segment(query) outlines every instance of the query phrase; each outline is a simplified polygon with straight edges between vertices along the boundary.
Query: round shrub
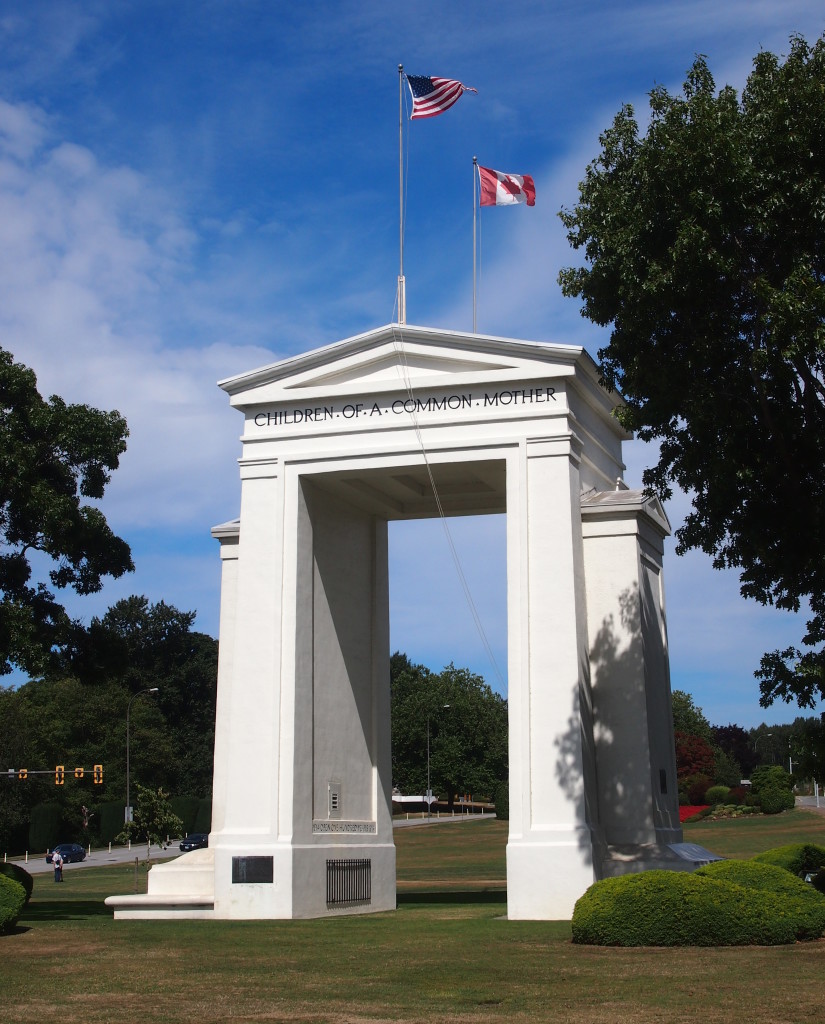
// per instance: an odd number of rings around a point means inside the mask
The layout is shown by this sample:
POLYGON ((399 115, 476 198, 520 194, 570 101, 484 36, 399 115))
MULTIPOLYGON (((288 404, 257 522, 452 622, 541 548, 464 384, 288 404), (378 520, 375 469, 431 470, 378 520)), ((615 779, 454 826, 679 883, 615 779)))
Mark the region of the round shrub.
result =
POLYGON ((825 847, 812 844, 789 844, 784 846, 772 849, 757 855, 752 858, 756 862, 769 864, 782 868, 794 875, 801 877, 810 872, 825 868, 825 847))
POLYGON ((573 942, 585 944, 625 946, 681 946, 770 945, 793 943, 796 935, 796 920, 784 913, 781 898, 770 892, 760 892, 693 873, 654 870, 602 880, 592 885, 576 903, 572 920, 573 942))
POLYGON ((733 884, 752 891, 772 893, 781 899, 784 914, 794 919, 796 938, 800 940, 819 939, 825 932, 825 899, 807 883, 780 867, 768 863, 753 861, 730 860, 713 863, 697 870, 697 875, 733 884))
POLYGON ((722 785, 711 786, 706 792, 705 797, 705 802, 710 805, 726 804, 730 802, 729 797, 730 791, 729 787, 722 785))
POLYGON ((764 814, 776 814, 794 807, 795 803, 795 799, 793 794, 790 790, 776 786, 770 786, 760 790, 757 796, 760 808, 764 814))
POLYGON ((0 934, 5 934, 13 929, 26 902, 26 893, 23 885, 4 874, 0 874, 0 934))
POLYGON ((493 795, 493 799, 497 819, 504 820, 509 820, 509 783, 506 781, 499 783, 496 787, 493 795))
POLYGON ((32 893, 34 884, 32 876, 24 869, 15 863, 7 862, 2 862, 0 865, 0 873, 9 877, 23 886, 26 894, 26 903, 28 903, 32 893))

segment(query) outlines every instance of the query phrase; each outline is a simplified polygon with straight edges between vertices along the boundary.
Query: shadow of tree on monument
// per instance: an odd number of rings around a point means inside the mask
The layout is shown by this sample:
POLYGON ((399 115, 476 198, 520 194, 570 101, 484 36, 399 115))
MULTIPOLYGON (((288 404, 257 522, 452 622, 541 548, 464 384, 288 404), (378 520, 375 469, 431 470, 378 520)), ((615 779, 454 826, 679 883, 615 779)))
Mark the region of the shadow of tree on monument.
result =
MULTIPOLYGON (((652 763, 668 745, 667 736, 649 736, 649 723, 658 721, 649 704, 652 698, 646 683, 642 620, 651 611, 644 608, 645 596, 636 584, 620 593, 616 612, 606 615, 592 640, 589 659, 582 659, 582 685, 574 691, 566 731, 556 738, 556 777, 568 800, 576 806, 584 827, 579 833, 579 846, 589 854, 591 841, 596 877, 601 877, 608 848, 634 847, 655 842, 654 827, 668 827, 669 820, 654 796, 664 786, 661 799, 666 800, 666 789, 677 784, 666 764, 652 763)), ((657 702, 669 700, 669 691, 654 696, 657 702)))

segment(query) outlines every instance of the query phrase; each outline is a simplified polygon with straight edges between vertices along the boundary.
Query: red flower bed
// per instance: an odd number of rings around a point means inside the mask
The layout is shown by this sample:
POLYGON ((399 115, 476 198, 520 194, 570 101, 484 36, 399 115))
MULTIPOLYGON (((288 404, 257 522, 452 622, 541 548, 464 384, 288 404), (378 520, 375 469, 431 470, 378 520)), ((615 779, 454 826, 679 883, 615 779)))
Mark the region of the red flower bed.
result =
POLYGON ((680 805, 679 810, 679 817, 680 823, 682 823, 705 809, 710 805, 680 805))

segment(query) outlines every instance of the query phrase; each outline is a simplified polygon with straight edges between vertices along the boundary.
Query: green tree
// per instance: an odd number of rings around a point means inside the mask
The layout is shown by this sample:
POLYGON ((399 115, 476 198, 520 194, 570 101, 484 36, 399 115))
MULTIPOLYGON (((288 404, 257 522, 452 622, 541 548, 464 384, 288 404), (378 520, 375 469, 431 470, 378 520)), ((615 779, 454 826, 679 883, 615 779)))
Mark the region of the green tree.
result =
MULTIPOLYGON (((0 784, 0 853, 16 853, 25 849, 28 829, 28 794, 26 790, 28 782, 15 777, 0 784)), ((0 686, 0 749, 5 763, 0 767, 17 769, 29 766, 26 756, 26 722, 15 690, 0 686)))
POLYGON ((797 718, 794 723, 794 734, 791 744, 794 767, 794 774, 804 778, 816 780, 821 784, 825 770, 825 715, 821 718, 797 718))
POLYGON ((763 723, 751 731, 750 735, 759 764, 772 764, 787 765, 793 737, 794 727, 789 724, 782 724, 768 725, 763 723))
POLYGON ((807 600, 811 612, 802 646, 766 653, 757 672, 764 707, 779 698, 809 707, 825 695, 825 473, 825 112, 825 36, 813 46, 794 36, 784 62, 769 52, 758 53, 741 99, 730 86, 717 91, 704 57, 696 58, 679 97, 658 86, 650 94, 650 125, 641 136, 631 106, 623 107, 601 139, 601 154, 588 166, 575 208, 561 212, 571 246, 584 251, 585 265, 561 270, 562 292, 583 299, 583 316, 611 329, 609 344, 599 352, 604 386, 621 389, 627 404, 618 415, 642 440, 658 442, 658 463, 643 476, 646 486, 668 497, 674 483, 691 495, 692 507, 677 535, 679 553, 698 547, 712 556, 716 567, 738 569, 743 596, 796 612, 807 600))
POLYGON ((391 660, 392 736, 393 784, 406 793, 425 793, 427 777, 427 741, 429 724, 430 778, 433 792, 445 793, 451 806, 456 794, 463 793, 491 797, 497 784, 508 777, 507 702, 492 690, 481 677, 451 664, 437 675, 420 665, 413 665, 405 655, 395 654, 391 660))
POLYGON ((731 787, 738 786, 745 774, 737 759, 717 745, 713 746, 714 758, 713 779, 716 784, 731 787))
POLYGON ((702 711, 696 705, 692 696, 685 692, 677 689, 672 691, 672 711, 674 731, 690 736, 699 737, 709 745, 713 744, 712 728, 702 711))
MULTIPOLYGON (((728 731, 713 728, 702 711, 695 703, 692 696, 681 690, 674 690, 672 694, 672 705, 678 778, 682 780, 698 775, 706 776, 716 783, 731 786, 738 784, 742 776, 742 767, 733 753, 718 743, 716 737, 717 732, 728 738, 733 727, 728 727, 728 731)), ((742 730, 738 730, 747 740, 747 734, 742 730)))
POLYGON ((162 601, 151 604, 145 596, 132 596, 114 604, 101 619, 93 619, 81 646, 74 652, 73 668, 86 685, 99 686, 110 681, 119 684, 127 699, 142 690, 158 687, 151 701, 136 701, 132 706, 132 738, 139 753, 139 775, 144 784, 164 785, 177 795, 208 797, 211 793, 217 678, 217 640, 191 629, 196 613, 184 612, 162 601))
POLYGON ((32 771, 66 765, 66 783, 55 787, 53 775, 35 775, 0 786, 0 852, 23 852, 32 808, 40 804, 58 802, 64 824, 63 839, 85 842, 96 839, 103 824, 100 804, 114 802, 125 806, 126 719, 129 707, 131 782, 205 800, 211 797, 217 668, 217 641, 191 629, 194 615, 161 602, 152 605, 142 596, 122 600, 76 638, 76 644, 61 658, 64 675, 56 671, 14 689, 0 688, 0 747, 6 754, 6 767, 27 767, 32 771), (104 766, 103 785, 94 785, 91 770, 96 763, 104 766), (158 693, 130 702, 136 693, 155 686, 158 693), (81 765, 87 770, 82 780, 74 779, 73 769, 81 765))
POLYGON ((100 509, 82 499, 100 499, 125 447, 128 433, 125 420, 116 412, 105 412, 83 405, 68 405, 56 395, 45 401, 38 392, 34 371, 13 361, 13 356, 0 348, 0 594, 0 674, 10 673, 14 665, 35 676, 54 663, 56 653, 69 645, 77 629, 49 586, 33 578, 32 554, 37 552, 53 566, 47 575, 54 590, 72 589, 81 596, 100 590, 103 576, 118 577, 134 569, 128 545, 112 533, 100 509))
POLYGON ((740 766, 743 777, 748 778, 753 769, 758 762, 758 757, 748 731, 735 724, 720 727, 716 726, 712 727, 712 734, 714 744, 740 766))
POLYGON ((751 778, 752 790, 755 795, 766 789, 777 787, 782 789, 791 790, 794 784, 792 776, 782 766, 776 765, 758 766, 754 771, 751 778))
POLYGON ((118 838, 120 842, 133 841, 147 842, 147 849, 153 844, 164 846, 168 838, 182 836, 182 820, 172 811, 169 801, 169 794, 163 791, 160 787, 156 790, 136 784, 135 789, 137 796, 133 820, 126 823, 118 838))

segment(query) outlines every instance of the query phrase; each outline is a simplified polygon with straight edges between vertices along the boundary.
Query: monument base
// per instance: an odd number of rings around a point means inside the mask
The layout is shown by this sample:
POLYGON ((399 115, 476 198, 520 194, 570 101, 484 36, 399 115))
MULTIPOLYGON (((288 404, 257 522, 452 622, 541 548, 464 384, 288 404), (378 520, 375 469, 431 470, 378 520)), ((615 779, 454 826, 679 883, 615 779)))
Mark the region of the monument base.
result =
POLYGON ((605 878, 651 870, 694 871, 700 867, 723 858, 696 844, 680 842, 673 842, 665 844, 632 844, 610 845, 601 863, 600 877, 605 878))
POLYGON ((507 844, 507 896, 508 918, 512 920, 570 920, 576 900, 594 882, 593 849, 590 829, 577 829, 568 839, 512 841, 507 844))
POLYGON ((220 847, 188 853, 168 863, 150 868, 147 893, 107 897, 106 903, 114 912, 114 919, 306 919, 381 912, 396 909, 395 846, 391 844, 315 844, 300 846, 220 847))
POLYGON ((148 872, 148 891, 144 894, 110 896, 105 901, 105 905, 113 909, 115 919, 204 919, 214 917, 214 855, 211 849, 203 849, 184 854, 172 861, 162 864, 153 865, 148 872))

